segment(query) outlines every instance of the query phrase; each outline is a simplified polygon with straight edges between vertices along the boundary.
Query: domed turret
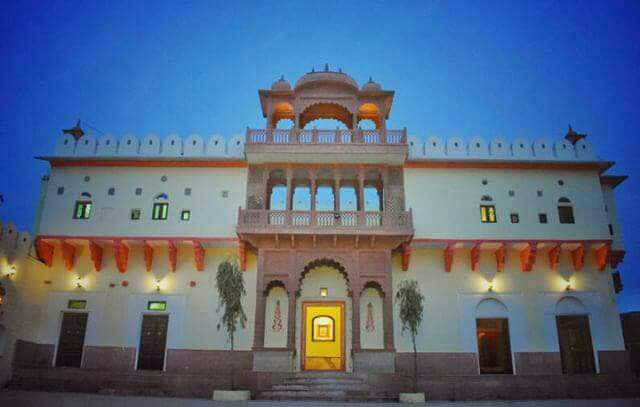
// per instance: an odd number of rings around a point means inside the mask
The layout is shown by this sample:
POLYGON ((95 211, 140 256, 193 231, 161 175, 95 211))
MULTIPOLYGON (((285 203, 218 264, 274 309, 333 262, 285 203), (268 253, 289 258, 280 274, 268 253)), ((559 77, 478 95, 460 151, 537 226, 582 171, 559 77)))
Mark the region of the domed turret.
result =
POLYGON ((292 89, 290 83, 284 79, 284 76, 280 76, 282 77, 271 85, 271 90, 276 91, 289 91, 292 89))
POLYGON ((313 85, 330 84, 337 84, 351 88, 357 91, 358 85, 356 81, 345 73, 344 74, 340 68, 338 71, 330 71, 328 65, 325 65, 324 71, 316 71, 314 70, 302 76, 295 84, 295 90, 305 86, 313 84, 313 85))
POLYGON ((381 91, 382 89, 381 85, 373 81, 371 77, 370 77, 368 82, 363 85, 362 87, 362 91, 368 92, 377 91, 381 91))

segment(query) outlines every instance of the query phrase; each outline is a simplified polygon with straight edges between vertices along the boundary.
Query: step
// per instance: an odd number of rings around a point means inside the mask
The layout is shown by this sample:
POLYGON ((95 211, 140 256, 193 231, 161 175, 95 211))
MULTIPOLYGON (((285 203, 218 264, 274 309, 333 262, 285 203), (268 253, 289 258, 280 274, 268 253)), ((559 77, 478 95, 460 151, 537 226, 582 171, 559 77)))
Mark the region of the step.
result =
POLYGON ((352 384, 337 383, 333 384, 318 384, 314 385, 302 384, 279 384, 271 386, 271 390, 276 391, 330 391, 334 390, 339 391, 369 391, 370 389, 368 385, 358 384, 352 384))
POLYGON ((318 384, 316 385, 331 384, 344 384, 363 385, 367 384, 366 380, 356 379, 346 379, 342 378, 338 379, 334 378, 301 378, 294 378, 286 379, 280 384, 307 384, 311 385, 318 384))
POLYGON ((269 391, 265 391, 258 394, 257 399, 280 400, 323 400, 346 401, 350 400, 369 401, 383 400, 387 401, 392 400, 397 400, 397 395, 393 395, 385 392, 355 391, 269 391))

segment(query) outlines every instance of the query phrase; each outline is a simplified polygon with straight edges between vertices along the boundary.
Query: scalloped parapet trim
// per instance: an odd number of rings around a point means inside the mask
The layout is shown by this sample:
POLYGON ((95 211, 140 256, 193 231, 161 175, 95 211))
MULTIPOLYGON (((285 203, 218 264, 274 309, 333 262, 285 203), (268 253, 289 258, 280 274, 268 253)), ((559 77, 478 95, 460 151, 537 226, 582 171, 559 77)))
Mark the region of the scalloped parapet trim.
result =
POLYGON ((587 161, 591 162, 599 160, 593 145, 584 139, 579 140, 575 145, 564 139, 553 142, 545 138, 541 138, 534 141, 524 138, 517 138, 510 142, 503 138, 495 138, 489 141, 481 137, 475 137, 468 141, 458 137, 452 137, 446 140, 434 136, 428 137, 425 142, 415 136, 409 136, 408 141, 408 160, 460 159, 505 160, 511 161, 515 160, 578 161, 587 161))
POLYGON ((87 134, 77 141, 70 135, 62 135, 57 141, 53 156, 63 157, 195 157, 244 158, 245 135, 235 135, 229 138, 218 135, 204 137, 195 134, 183 137, 174 134, 161 138, 157 135, 151 134, 141 137, 133 135, 127 135, 116 137, 112 135, 98 136, 87 134))
MULTIPOLYGON (((70 135, 63 135, 57 140, 54 156, 63 157, 189 157, 244 158, 245 135, 237 135, 227 138, 220 135, 205 137, 194 135, 183 137, 176 135, 170 135, 163 138, 152 134, 140 138, 133 135, 118 137, 108 135, 100 137, 89 134, 77 141, 70 135)), ((553 142, 544 137, 533 141, 523 138, 517 138, 511 142, 501 138, 495 138, 489 141, 481 137, 475 137, 468 141, 458 137, 452 137, 446 140, 433 136, 429 137, 424 141, 417 137, 411 135, 408 139, 408 160, 460 159, 505 160, 590 161, 599 161, 593 145, 585 139, 581 139, 575 145, 564 139, 553 142)))

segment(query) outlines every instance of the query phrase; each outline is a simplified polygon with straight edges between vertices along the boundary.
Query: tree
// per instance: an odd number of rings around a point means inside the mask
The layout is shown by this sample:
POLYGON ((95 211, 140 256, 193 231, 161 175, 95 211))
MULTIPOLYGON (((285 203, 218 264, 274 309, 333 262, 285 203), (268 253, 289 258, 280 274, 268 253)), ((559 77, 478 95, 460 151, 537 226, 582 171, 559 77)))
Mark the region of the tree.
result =
POLYGON ((399 286, 396 296, 396 300, 399 301, 400 311, 400 317, 403 332, 408 331, 411 336, 413 346, 414 358, 413 381, 413 391, 417 393, 417 357, 416 336, 423 317, 423 305, 424 297, 420 291, 417 281, 413 280, 404 280, 399 286))
MULTIPOLYGON (((246 294, 242 273, 240 271, 236 262, 231 262, 227 260, 220 264, 216 276, 216 280, 219 297, 219 306, 218 311, 222 307, 224 310, 222 318, 222 323, 226 329, 232 352, 234 349, 234 335, 238 328, 238 323, 243 329, 246 326, 247 318, 242 306, 241 300, 246 294)), ((231 368, 231 383, 232 391, 234 388, 234 362, 232 359, 231 368)), ((218 323, 218 331, 222 325, 218 323)))

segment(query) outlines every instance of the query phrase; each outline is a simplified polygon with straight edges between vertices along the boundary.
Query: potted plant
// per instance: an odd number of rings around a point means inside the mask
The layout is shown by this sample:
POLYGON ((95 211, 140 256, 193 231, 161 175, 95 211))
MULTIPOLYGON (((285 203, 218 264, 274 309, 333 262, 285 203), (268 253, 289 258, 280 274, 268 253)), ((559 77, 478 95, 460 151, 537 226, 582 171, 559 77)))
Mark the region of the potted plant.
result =
MULTIPOLYGON (((222 324, 226 330, 232 353, 234 350, 234 337, 239 325, 242 329, 246 326, 247 318, 242 306, 241 300, 246 294, 243 277, 239 269, 237 262, 226 260, 219 265, 216 277, 216 281, 219 298, 219 304, 218 311, 223 310, 222 320, 217 327, 220 331, 222 324)), ((231 369, 231 390, 215 390, 212 398, 216 401, 237 401, 250 399, 250 392, 247 390, 236 390, 235 385, 235 362, 232 356, 231 369)))
POLYGON ((400 393, 400 402, 415 403, 425 403, 425 393, 417 393, 417 357, 416 336, 423 317, 423 307, 424 297, 420 291, 417 281, 413 280, 406 280, 400 283, 398 290, 396 294, 396 299, 399 303, 400 313, 400 318, 402 325, 402 332, 409 332, 412 341, 414 358, 413 359, 413 393, 400 393))

